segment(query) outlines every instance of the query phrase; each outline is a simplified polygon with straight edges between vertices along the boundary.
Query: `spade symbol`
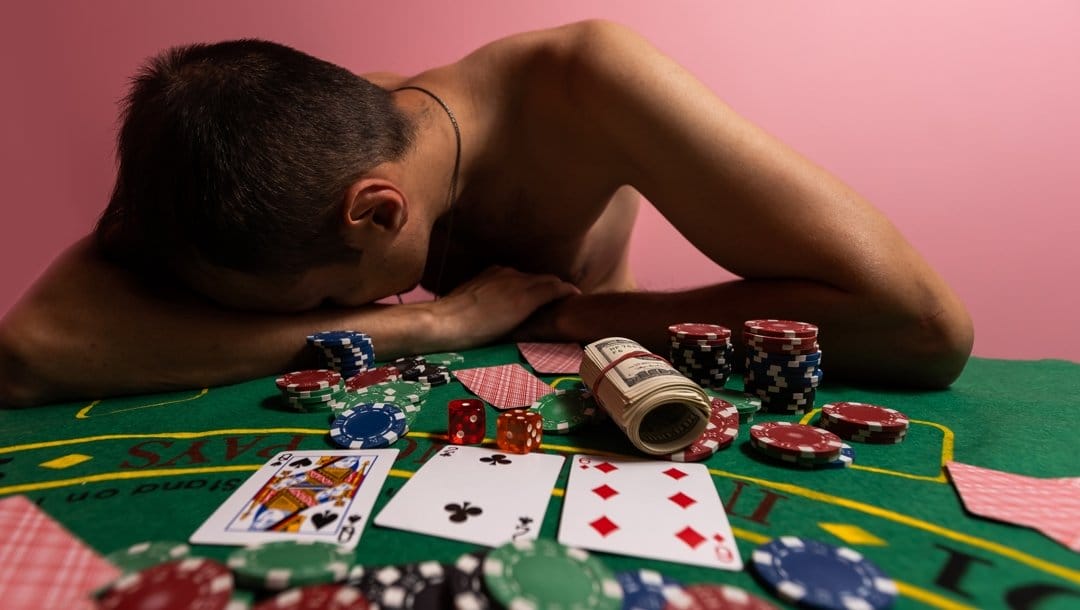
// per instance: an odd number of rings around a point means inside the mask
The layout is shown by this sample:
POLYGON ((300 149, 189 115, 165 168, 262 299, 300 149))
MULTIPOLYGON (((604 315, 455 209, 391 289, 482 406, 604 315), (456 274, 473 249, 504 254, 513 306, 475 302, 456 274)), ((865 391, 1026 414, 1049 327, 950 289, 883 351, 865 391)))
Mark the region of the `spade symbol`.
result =
POLYGON ((317 513, 312 516, 312 521, 316 528, 318 530, 333 522, 338 518, 338 514, 330 511, 327 511, 323 513, 317 513))
POLYGON ((290 465, 293 467, 300 467, 309 466, 313 463, 310 459, 305 457, 295 461, 290 465))

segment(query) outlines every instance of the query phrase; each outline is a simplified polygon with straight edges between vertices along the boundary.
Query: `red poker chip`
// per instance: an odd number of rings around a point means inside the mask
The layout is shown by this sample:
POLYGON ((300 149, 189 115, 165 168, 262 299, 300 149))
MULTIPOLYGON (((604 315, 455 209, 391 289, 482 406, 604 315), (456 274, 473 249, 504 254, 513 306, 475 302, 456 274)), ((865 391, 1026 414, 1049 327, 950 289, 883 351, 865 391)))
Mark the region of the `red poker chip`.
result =
POLYGON ((802 345, 795 345, 779 343, 768 343, 756 341, 747 341, 746 345, 756 351, 771 355, 796 356, 813 354, 820 351, 818 342, 802 345))
POLYGON ((822 416, 827 419, 841 423, 866 429, 872 431, 900 431, 908 429, 910 422, 907 416, 901 412, 894 409, 871 404, 855 402, 838 402, 824 405, 822 409, 822 416))
POLYGON ((369 610, 373 606, 360 589, 349 585, 341 584, 326 584, 290 589, 279 594, 256 605, 252 610, 369 610))
POLYGON ((744 322, 744 331, 762 336, 786 338, 816 338, 818 334, 818 326, 809 323, 785 320, 765 319, 767 320, 752 320, 744 322))
POLYGON ((148 607, 157 610, 221 610, 229 603, 233 590, 233 575, 227 567, 211 560, 199 558, 188 558, 157 565, 122 577, 111 585, 98 602, 97 608, 107 610, 141 610, 148 607))
POLYGON ((678 602, 670 601, 665 606, 665 610, 780 610, 777 606, 740 588, 730 585, 701 584, 683 587, 681 598, 678 602))
POLYGON ((730 329, 719 325, 703 323, 681 323, 672 325, 668 327, 669 334, 675 339, 682 340, 720 340, 729 338, 732 335, 730 329))
POLYGON ((380 367, 365 371, 351 377, 344 383, 348 391, 356 391, 362 388, 381 383, 391 381, 396 381, 401 379, 401 373, 394 365, 387 365, 380 367))
POLYGON ((339 373, 326 369, 313 369, 293 372, 283 375, 275 380, 277 387, 282 390, 312 391, 336 386, 341 383, 342 379, 339 373))
POLYGON ((695 462, 704 460, 710 457, 720 450, 729 447, 738 436, 739 426, 739 416, 737 408, 730 403, 719 398, 711 398, 710 418, 705 430, 700 437, 689 446, 679 451, 656 457, 677 462, 695 462))
POLYGON ((807 458, 820 457, 835 454, 842 448, 843 443, 837 435, 827 430, 807 425, 782 421, 757 424, 750 428, 751 438, 759 444, 781 453, 807 458))
POLYGON ((754 343, 773 346, 781 346, 800 347, 817 343, 817 337, 800 338, 798 337, 773 337, 756 334, 744 331, 743 336, 745 343, 754 343))

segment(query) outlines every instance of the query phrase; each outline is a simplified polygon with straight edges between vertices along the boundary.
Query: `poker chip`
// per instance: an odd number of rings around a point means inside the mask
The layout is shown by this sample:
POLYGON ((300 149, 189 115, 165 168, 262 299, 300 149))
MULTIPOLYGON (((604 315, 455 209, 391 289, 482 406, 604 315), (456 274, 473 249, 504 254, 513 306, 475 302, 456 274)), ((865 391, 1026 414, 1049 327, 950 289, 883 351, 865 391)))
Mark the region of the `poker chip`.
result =
POLYGON ((452 380, 452 376, 448 368, 440 365, 422 364, 402 371, 401 375, 404 380, 424 383, 431 386, 435 386, 447 384, 452 380))
POLYGON ((336 330, 317 333, 307 337, 308 343, 319 349, 321 360, 324 366, 338 371, 345 378, 352 377, 371 368, 375 361, 374 347, 371 337, 362 332, 346 330, 336 330))
POLYGON ((256 545, 237 549, 228 556, 227 564, 233 571, 239 585, 251 588, 259 588, 271 591, 280 591, 288 588, 339 582, 347 577, 354 560, 352 552, 334 544, 306 541, 281 541, 256 545))
POLYGON ((622 602, 622 590, 615 578, 602 563, 583 550, 563 546, 550 539, 518 540, 493 549, 485 559, 483 565, 484 581, 492 597, 503 606, 510 608, 541 608, 551 610, 587 608, 591 610, 620 610, 622 602))
POLYGON ((362 388, 389 381, 396 381, 401 379, 400 371, 396 367, 389 365, 374 368, 351 377, 345 382, 345 386, 348 391, 354 392, 362 388))
POLYGON ((730 342, 731 331, 723 326, 710 324, 690 323, 674 324, 668 328, 670 337, 669 359, 672 365, 684 376, 703 388, 719 390, 723 388, 732 372, 734 359, 734 348, 730 342))
POLYGON ((279 389, 284 390, 306 392, 329 388, 336 386, 342 382, 340 374, 335 371, 324 369, 313 369, 289 373, 277 378, 275 382, 279 389))
POLYGON ((447 571, 447 580, 450 590, 450 600, 455 610, 487 610, 492 607, 491 601, 485 588, 483 577, 483 562, 488 552, 480 551, 462 554, 447 571))
POLYGON ((125 573, 136 572, 155 565, 184 558, 190 554, 190 547, 183 542, 171 541, 143 541, 105 555, 105 559, 125 573))
POLYGON ((689 446, 679 451, 662 456, 656 456, 660 459, 665 459, 678 462, 695 462, 707 459, 718 451, 731 445, 738 436, 740 416, 735 406, 722 399, 713 397, 711 401, 710 418, 702 435, 689 446))
POLYGON ((402 409, 390 403, 361 403, 355 407, 344 411, 336 417, 330 428, 330 438, 340 447, 347 449, 369 449, 386 447, 394 443, 408 432, 407 420, 402 409))
POLYGON ((615 577, 623 592, 622 610, 664 610, 668 603, 674 603, 680 608, 687 598, 682 583, 653 570, 645 569, 640 569, 616 573, 615 577))
POLYGON ((695 323, 679 323, 668 327, 669 335, 680 340, 689 339, 700 339, 715 340, 728 339, 731 335, 731 331, 725 327, 713 324, 695 323))
POLYGON ((340 584, 324 584, 290 589, 282 592, 256 605, 252 610, 368 610, 373 607, 360 589, 350 585, 340 584))
POLYGON ((408 369, 414 368, 417 366, 425 365, 427 362, 425 358, 421 356, 408 356, 395 359, 390 364, 402 372, 408 369))
POLYGON ((834 546, 810 539, 786 536, 777 538, 756 548, 751 556, 755 572, 765 584, 783 599, 806 607, 828 609, 854 609, 879 610, 891 607, 896 599, 898 591, 895 582, 873 563, 852 549, 834 546))
POLYGON ((105 610, 119 610, 151 608, 158 610, 186 610, 192 608, 224 608, 229 602, 233 592, 233 577, 228 568, 211 560, 199 558, 185 558, 155 565, 138 572, 127 574, 112 583, 97 601, 97 608, 105 610))
POLYGON ((908 429, 910 423, 908 417, 899 411, 885 407, 857 402, 838 402, 823 405, 821 411, 822 418, 841 424, 845 424, 875 432, 900 432, 908 429))
POLYGON ((854 461, 856 454, 852 446, 847 443, 842 443, 840 454, 835 460, 819 465, 823 468, 828 469, 842 469, 850 467, 854 461))
POLYGON ((401 398, 395 401, 393 397, 385 398, 379 398, 349 393, 345 396, 344 400, 341 404, 341 408, 335 408, 334 411, 339 414, 344 411, 350 409, 354 409, 363 404, 390 404, 401 409, 405 417, 407 426, 411 429, 422 410, 422 402, 414 402, 410 399, 401 398))
POLYGON ((545 395, 532 404, 530 408, 540 414, 542 421, 542 430, 556 434, 565 434, 573 431, 590 422, 596 407, 595 403, 590 394, 577 390, 556 390, 555 392, 545 395))
POLYGON ((749 429, 753 444, 782 454, 805 459, 827 459, 831 461, 837 458, 843 442, 834 434, 824 429, 802 424, 781 421, 756 424, 749 429))
POLYGON ((687 599, 684 603, 668 606, 683 610, 779 610, 775 605, 738 587, 730 585, 708 584, 700 584, 686 587, 683 593, 687 599))
POLYGON ((384 382, 358 389, 354 393, 368 398, 373 402, 391 402, 398 405, 406 403, 421 404, 431 387, 418 382, 401 380, 384 382))
POLYGON ((763 320, 751 320, 744 322, 744 328, 746 332, 761 336, 785 338, 816 338, 818 334, 818 326, 809 323, 786 320, 767 319, 763 320))
POLYGON ((422 356, 427 363, 449 367, 458 364, 464 363, 465 359, 462 355, 454 352, 449 352, 445 353, 426 354, 422 356))
POLYGON ((415 609, 420 610, 441 610, 447 607, 450 591, 443 566, 435 560, 399 566, 388 566, 376 569, 365 574, 359 585, 367 598, 381 610, 415 609))

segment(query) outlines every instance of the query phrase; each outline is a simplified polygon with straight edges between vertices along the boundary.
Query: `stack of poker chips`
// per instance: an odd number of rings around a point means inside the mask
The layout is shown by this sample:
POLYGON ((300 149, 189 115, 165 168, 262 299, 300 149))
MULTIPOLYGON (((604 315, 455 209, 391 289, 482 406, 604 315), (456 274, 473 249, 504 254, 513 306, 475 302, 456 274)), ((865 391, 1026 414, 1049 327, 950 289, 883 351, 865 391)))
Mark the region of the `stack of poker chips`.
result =
POLYGON ((898 444, 905 439, 910 423, 908 417, 901 412, 887 407, 855 402, 837 402, 824 405, 821 410, 819 425, 846 440, 857 442, 876 444, 898 444))
POLYGON ((854 454, 850 446, 842 442, 840 438, 828 430, 807 425, 783 421, 754 424, 750 429, 750 446, 760 454, 773 460, 803 467, 823 467, 842 468, 851 464, 854 454))
POLYGON ((717 390, 722 389, 731 373, 734 355, 733 347, 730 341, 731 331, 727 328, 719 325, 698 323, 680 323, 668 327, 670 342, 669 354, 672 365, 681 373, 702 387, 717 390))
POLYGON ((752 320, 744 322, 743 337, 746 348, 744 380, 744 392, 761 399, 763 411, 781 413, 805 413, 812 410, 817 388, 823 375, 820 366, 822 353, 819 348, 817 327, 810 323, 782 320, 752 320))
POLYGON ((346 379, 354 376, 371 368, 375 361, 374 349, 371 337, 361 332, 345 330, 319 332, 307 337, 308 344, 319 348, 322 366, 337 371, 346 379))
POLYGON ((304 412, 325 412, 338 411, 346 407, 345 399, 347 392, 340 374, 327 368, 292 372, 277 378, 275 382, 286 404, 294 410, 304 412))
POLYGON ((397 368, 403 380, 419 382, 431 386, 437 386, 449 383, 452 378, 449 368, 445 365, 429 363, 423 356, 410 356, 397 359, 391 364, 397 368))

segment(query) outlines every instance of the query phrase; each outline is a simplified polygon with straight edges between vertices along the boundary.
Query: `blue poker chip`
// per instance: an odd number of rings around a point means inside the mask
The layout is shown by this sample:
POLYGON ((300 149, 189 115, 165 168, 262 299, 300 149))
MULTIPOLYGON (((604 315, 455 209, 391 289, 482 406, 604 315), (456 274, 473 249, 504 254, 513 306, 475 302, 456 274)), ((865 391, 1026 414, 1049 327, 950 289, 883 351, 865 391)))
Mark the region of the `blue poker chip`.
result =
POLYGON ((618 572, 615 576, 623 591, 623 610, 664 610, 670 602, 674 602, 685 597, 682 583, 653 570, 645 569, 618 572))
POLYGON ((855 452, 852 446, 844 442, 840 452, 840 456, 834 461, 819 465, 820 468, 825 469, 842 469, 850 467, 855 459, 855 452))
POLYGON ((387 447, 409 432, 404 412, 395 405, 388 403, 362 403, 344 411, 336 417, 331 425, 329 434, 334 443, 343 448, 350 449, 369 449, 387 447))
POLYGON ((371 344, 371 338, 364 333, 355 331, 343 330, 336 330, 334 331, 324 331, 308 336, 308 341, 313 344, 321 347, 350 346, 366 344, 371 344))
POLYGON ((783 536, 757 547, 753 552, 752 559, 756 574, 784 600, 810 608, 848 610, 883 610, 892 606, 897 596, 897 585, 880 568, 857 552, 845 547, 838 547, 806 538, 783 536))
POLYGON ((779 354, 760 351, 752 348, 748 348, 746 354, 746 358, 751 361, 760 363, 781 364, 792 366, 796 366, 800 364, 813 364, 820 363, 822 356, 821 350, 807 354, 800 354, 796 355, 788 354, 779 354))

